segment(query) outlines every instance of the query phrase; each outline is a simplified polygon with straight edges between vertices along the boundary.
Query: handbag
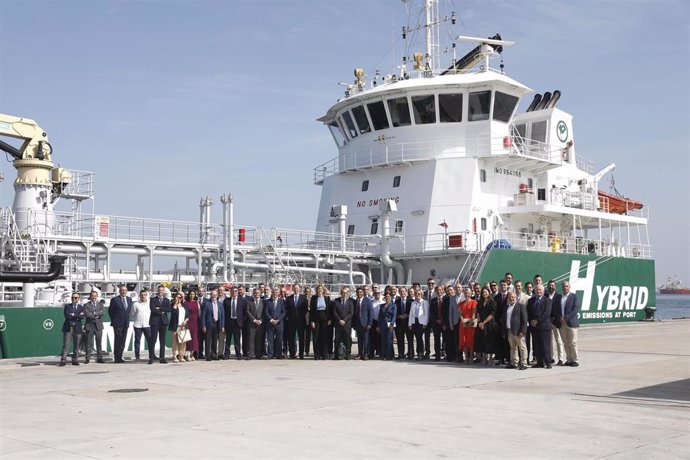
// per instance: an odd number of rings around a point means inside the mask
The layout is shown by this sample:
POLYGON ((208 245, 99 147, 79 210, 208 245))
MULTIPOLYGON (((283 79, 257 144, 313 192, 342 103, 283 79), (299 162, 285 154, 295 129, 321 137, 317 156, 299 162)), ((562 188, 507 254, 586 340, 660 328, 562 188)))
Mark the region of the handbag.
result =
POLYGON ((189 330, 188 329, 184 329, 182 330, 177 332, 177 336, 179 343, 185 343, 189 341, 191 341, 191 334, 189 330))

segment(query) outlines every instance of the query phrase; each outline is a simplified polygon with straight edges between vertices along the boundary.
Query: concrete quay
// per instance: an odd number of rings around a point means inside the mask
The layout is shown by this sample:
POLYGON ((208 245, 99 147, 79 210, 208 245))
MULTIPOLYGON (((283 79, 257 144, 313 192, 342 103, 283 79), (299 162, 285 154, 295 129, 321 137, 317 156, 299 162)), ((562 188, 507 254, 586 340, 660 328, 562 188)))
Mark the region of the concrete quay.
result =
POLYGON ((58 358, 30 359, 0 362, 0 459, 39 458, 64 459, 89 458, 315 458, 591 458, 690 458, 690 319, 664 322, 588 326, 580 328, 580 368, 512 370, 432 362, 332 361, 222 361, 148 366, 145 361, 57 367, 58 358))

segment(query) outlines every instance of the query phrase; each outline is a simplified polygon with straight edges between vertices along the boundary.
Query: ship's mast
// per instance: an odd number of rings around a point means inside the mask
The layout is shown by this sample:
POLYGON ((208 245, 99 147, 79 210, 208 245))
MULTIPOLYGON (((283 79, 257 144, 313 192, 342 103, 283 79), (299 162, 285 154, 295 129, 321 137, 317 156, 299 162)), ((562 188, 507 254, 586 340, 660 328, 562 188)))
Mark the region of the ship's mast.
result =
POLYGON ((425 0, 426 20, 426 55, 430 70, 434 74, 438 73, 440 62, 440 43, 439 30, 440 26, 439 15, 439 7, 438 0, 425 0))

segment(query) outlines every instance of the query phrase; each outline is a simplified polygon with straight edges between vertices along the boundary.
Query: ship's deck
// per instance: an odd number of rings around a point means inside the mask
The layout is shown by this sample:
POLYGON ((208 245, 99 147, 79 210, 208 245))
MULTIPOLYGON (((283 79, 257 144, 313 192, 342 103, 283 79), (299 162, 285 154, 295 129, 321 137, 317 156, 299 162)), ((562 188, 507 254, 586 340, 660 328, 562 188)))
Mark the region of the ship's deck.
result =
POLYGON ((413 362, 222 361, 148 366, 136 363, 57 367, 55 358, 0 362, 0 385, 3 397, 0 406, 0 456, 4 458, 111 458, 224 458, 349 458, 356 457, 401 458, 464 457, 475 458, 682 458, 690 448, 690 320, 664 322, 585 326, 580 331, 580 368, 531 369, 522 372, 497 368, 413 362), (145 389, 137 393, 115 393, 111 390, 145 389))

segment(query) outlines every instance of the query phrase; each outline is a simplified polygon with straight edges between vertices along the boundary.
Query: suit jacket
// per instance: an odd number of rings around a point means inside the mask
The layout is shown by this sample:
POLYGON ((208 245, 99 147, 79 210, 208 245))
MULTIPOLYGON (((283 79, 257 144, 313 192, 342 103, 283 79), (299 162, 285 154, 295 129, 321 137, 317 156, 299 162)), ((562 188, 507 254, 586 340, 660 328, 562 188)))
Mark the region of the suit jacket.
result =
MULTIPOLYGON (((246 302, 245 298, 238 296, 236 300, 236 318, 238 323, 240 327, 243 327, 244 325, 246 313, 246 302)), ((231 319, 232 307, 232 297, 226 297, 223 301, 224 316, 225 320, 226 328, 228 330, 231 319)))
POLYGON ((62 332, 69 332, 71 327, 73 327, 76 334, 82 334, 82 326, 81 321, 85 315, 83 306, 78 304, 74 305, 70 303, 65 304, 63 311, 65 319, 64 324, 63 322, 62 332))
POLYGON ((105 312, 104 308, 102 303, 98 301, 93 302, 89 301, 83 304, 84 309, 84 313, 86 318, 84 330, 89 331, 99 331, 103 330, 103 325, 102 318, 105 312))
POLYGON ((333 302, 333 315, 334 321, 345 321, 346 324, 343 327, 347 328, 352 326, 352 319, 354 314, 355 308, 355 304, 353 298, 346 298, 344 302, 342 298, 340 297, 333 302))
MULTIPOLYGON (((310 304, 310 321, 316 323, 318 320, 317 310, 317 306, 318 296, 313 294, 310 304)), ((333 303, 329 297, 325 296, 324 295, 324 299, 326 304, 326 317, 329 319, 332 319, 333 303)))
POLYGON ((438 319, 442 320, 442 324, 448 324, 448 314, 447 316, 448 308, 448 297, 444 295, 441 302, 441 317, 439 318, 439 297, 434 297, 429 303, 429 310, 428 321, 429 325, 436 325, 436 322, 438 319))
POLYGON ((286 320, 292 322, 296 325, 301 326, 306 325, 306 318, 308 306, 306 297, 302 294, 298 295, 296 299, 294 294, 286 298, 286 320))
POLYGON ((409 315, 409 309, 412 303, 408 301, 409 297, 404 298, 400 297, 396 297, 395 301, 396 309, 396 325, 399 326, 406 327, 408 323, 407 318, 400 318, 401 315, 409 315))
POLYGON ((580 308, 578 296, 574 292, 570 292, 566 301, 564 308, 564 312, 561 311, 562 298, 562 294, 556 294, 552 302, 552 316, 554 319, 554 323, 559 329, 561 326, 561 317, 566 318, 566 324, 570 327, 579 327, 579 321, 577 315, 580 308))
MULTIPOLYGON (((183 305, 181 305, 176 309, 171 307, 171 311, 170 320, 168 328, 169 331, 177 331, 177 324, 179 324, 179 316, 181 313, 184 317, 183 320, 188 319, 192 315, 189 309, 183 305)), ((218 309, 222 312, 222 307, 218 309)), ((221 321, 221 325, 223 324, 221 321)))
POLYGON ((280 322, 276 326, 282 326, 286 315, 287 303, 285 299, 280 298, 278 299, 270 298, 264 302, 264 310, 263 314, 265 323, 270 326, 269 321, 273 320, 277 320, 280 322))
POLYGON ((537 328, 544 330, 550 330, 552 326, 551 319, 551 300, 545 294, 539 302, 538 297, 532 297, 528 303, 528 320, 537 320, 537 328))
POLYGON ((503 315, 505 311, 505 307, 507 303, 507 291, 504 298, 502 293, 499 292, 493 297, 496 304, 496 315, 495 319, 499 324, 503 324, 503 315))
POLYGON ((264 307, 265 301, 260 299, 256 302, 254 298, 246 302, 246 311, 247 321, 249 326, 258 327, 260 326, 254 324, 253 321, 258 320, 263 321, 263 317, 264 307))
MULTIPOLYGON (((208 328, 212 328, 214 324, 213 315, 213 303, 211 299, 205 299, 202 304, 203 314, 203 321, 202 326, 208 328)), ((216 299, 218 307, 218 320, 219 328, 225 328, 226 318, 224 308, 224 302, 219 299, 216 299)))
POLYGON ((448 320, 450 325, 454 327, 458 325, 460 318, 459 310, 458 309, 459 299, 457 295, 453 297, 448 297, 449 301, 448 310, 448 320))
MULTIPOLYGON (((517 335, 520 333, 525 334, 528 326, 528 317, 526 305, 516 302, 510 320, 510 331, 513 335, 517 335)), ((508 318, 507 315, 508 306, 507 303, 504 307, 503 320, 501 325, 504 336, 507 329, 506 323, 508 318)))
POLYGON ((112 327, 123 328, 129 327, 129 317, 133 302, 130 297, 125 297, 124 302, 121 296, 112 297, 108 309, 108 313, 110 317, 112 327))
POLYGON ((378 321, 379 327, 383 332, 383 329, 388 327, 388 323, 392 323, 393 327, 396 325, 397 313, 397 309, 395 303, 391 302, 389 305, 381 304, 379 312, 378 321))
POLYGON ((154 296, 150 301, 150 306, 151 314, 149 322, 150 326, 154 327, 167 326, 169 323, 168 314, 171 310, 171 305, 169 299, 165 298, 159 299, 158 296, 154 296))
POLYGON ((357 315, 357 305, 358 299, 354 299, 354 309, 355 307, 353 318, 360 323, 358 325, 355 321, 355 326, 359 326, 363 328, 371 327, 373 319, 373 306, 371 300, 366 296, 361 299, 361 305, 359 311, 359 315, 357 315))

